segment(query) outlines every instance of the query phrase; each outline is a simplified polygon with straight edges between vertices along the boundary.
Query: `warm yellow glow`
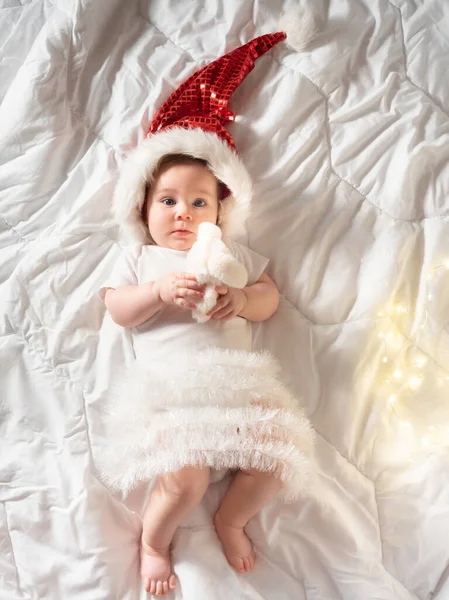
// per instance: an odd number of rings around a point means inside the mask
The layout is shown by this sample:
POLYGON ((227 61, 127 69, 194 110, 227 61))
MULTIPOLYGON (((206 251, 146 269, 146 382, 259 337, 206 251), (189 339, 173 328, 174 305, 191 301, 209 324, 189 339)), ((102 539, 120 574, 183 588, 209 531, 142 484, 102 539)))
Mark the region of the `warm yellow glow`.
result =
POLYGON ((420 377, 410 377, 408 381, 408 384, 411 389, 414 390, 418 389, 422 382, 422 378, 420 377))
MULTIPOLYGON (((419 437, 419 432, 414 430, 413 421, 409 421, 400 417, 401 411, 397 411, 397 405, 402 408, 401 402, 405 384, 414 392, 423 384, 425 374, 424 367, 429 364, 429 357, 422 353, 412 342, 411 346, 418 351, 411 360, 397 361, 395 357, 397 353, 403 351, 403 335, 399 327, 399 319, 411 311, 406 303, 390 303, 382 310, 377 312, 377 317, 386 317, 391 321, 389 330, 377 331, 377 336, 384 346, 380 361, 384 364, 390 363, 391 366, 385 367, 389 372, 388 377, 383 380, 384 384, 388 384, 391 391, 396 393, 389 394, 386 406, 395 416, 401 432, 401 449, 408 454, 410 450, 420 444, 422 448, 432 447, 440 443, 449 445, 449 427, 442 428, 431 425, 426 428, 426 435, 419 437), (396 369, 394 364, 402 366, 396 369), (408 444, 407 449, 404 441, 408 444)), ((435 299, 428 283, 425 295, 427 302, 424 308, 425 314, 419 326, 421 330, 426 328, 429 315, 429 307, 427 303, 435 299)), ((427 281, 431 280, 437 270, 444 267, 449 271, 449 256, 442 264, 436 265, 427 273, 427 281)), ((449 372, 441 377, 441 373, 436 379, 439 387, 446 386, 445 381, 449 381, 449 372)), ((409 462, 415 462, 411 458, 409 462)))

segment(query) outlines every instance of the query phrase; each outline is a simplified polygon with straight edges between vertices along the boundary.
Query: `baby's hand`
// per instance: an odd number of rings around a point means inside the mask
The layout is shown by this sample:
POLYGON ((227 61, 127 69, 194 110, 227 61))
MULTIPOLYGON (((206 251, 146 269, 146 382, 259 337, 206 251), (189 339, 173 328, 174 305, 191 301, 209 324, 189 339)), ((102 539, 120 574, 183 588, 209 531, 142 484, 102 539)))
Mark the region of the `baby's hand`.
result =
POLYGON ((164 303, 168 305, 176 305, 183 308, 192 309, 196 309, 196 304, 203 299, 205 286, 198 283, 197 279, 194 275, 187 273, 172 273, 157 281, 159 296, 164 303))
POLYGON ((239 315, 245 308, 248 300, 243 290, 235 288, 228 287, 222 284, 216 287, 216 289, 219 295, 218 301, 213 309, 207 314, 213 319, 229 320, 239 315))

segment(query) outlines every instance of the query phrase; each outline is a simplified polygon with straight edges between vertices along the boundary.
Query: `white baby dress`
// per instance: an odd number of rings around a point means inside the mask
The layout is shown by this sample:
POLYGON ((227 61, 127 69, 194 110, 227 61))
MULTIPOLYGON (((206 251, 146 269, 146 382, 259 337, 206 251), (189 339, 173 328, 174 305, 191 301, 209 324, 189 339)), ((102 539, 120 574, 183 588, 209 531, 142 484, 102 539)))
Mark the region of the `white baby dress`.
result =
MULTIPOLYGON (((309 457, 313 443, 313 431, 298 402, 280 381, 277 361, 267 352, 257 353, 251 352, 251 323, 240 317, 227 321, 213 319, 200 324, 193 319, 190 311, 176 307, 165 307, 146 322, 131 330, 136 361, 129 367, 125 367, 118 384, 111 390, 104 421, 108 444, 99 460, 102 478, 113 489, 128 491, 140 481, 149 480, 157 475, 175 471, 187 465, 208 466, 216 470, 255 468, 276 473, 284 482, 283 495, 286 500, 294 499, 306 489, 309 475, 309 457)), ((126 251, 100 290, 102 299, 107 289, 153 281, 173 272, 186 272, 187 252, 147 244, 138 250, 126 251)), ((244 265, 248 273, 248 285, 255 283, 265 270, 268 260, 242 245, 226 240, 231 253, 244 265)))

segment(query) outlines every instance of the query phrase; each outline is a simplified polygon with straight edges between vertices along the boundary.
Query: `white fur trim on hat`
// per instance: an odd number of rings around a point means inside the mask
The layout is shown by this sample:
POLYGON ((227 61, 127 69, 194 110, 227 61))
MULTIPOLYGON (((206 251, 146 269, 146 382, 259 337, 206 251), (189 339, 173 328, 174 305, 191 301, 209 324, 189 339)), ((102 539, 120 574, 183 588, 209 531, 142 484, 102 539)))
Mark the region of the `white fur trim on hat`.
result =
POLYGON ((197 128, 189 130, 180 128, 172 128, 150 136, 127 155, 114 193, 113 208, 115 217, 128 241, 142 245, 151 243, 148 230, 143 221, 141 211, 143 206, 146 184, 151 181, 160 159, 167 154, 184 154, 208 161, 210 169, 217 179, 225 184, 232 194, 223 199, 219 217, 219 224, 225 235, 232 237, 245 232, 245 223, 249 215, 252 193, 252 181, 243 163, 235 151, 231 148, 215 134, 197 128))

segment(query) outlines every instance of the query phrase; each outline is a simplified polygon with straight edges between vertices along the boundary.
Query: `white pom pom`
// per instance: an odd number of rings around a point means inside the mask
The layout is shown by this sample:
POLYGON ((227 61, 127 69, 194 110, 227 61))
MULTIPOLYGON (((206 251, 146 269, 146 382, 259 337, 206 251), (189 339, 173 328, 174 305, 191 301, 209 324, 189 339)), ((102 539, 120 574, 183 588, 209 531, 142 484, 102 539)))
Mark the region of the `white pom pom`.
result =
POLYGON ((299 52, 303 51, 317 34, 318 28, 316 18, 310 7, 304 8, 300 7, 294 10, 286 12, 281 18, 279 24, 279 29, 287 34, 287 43, 295 50, 299 52))

